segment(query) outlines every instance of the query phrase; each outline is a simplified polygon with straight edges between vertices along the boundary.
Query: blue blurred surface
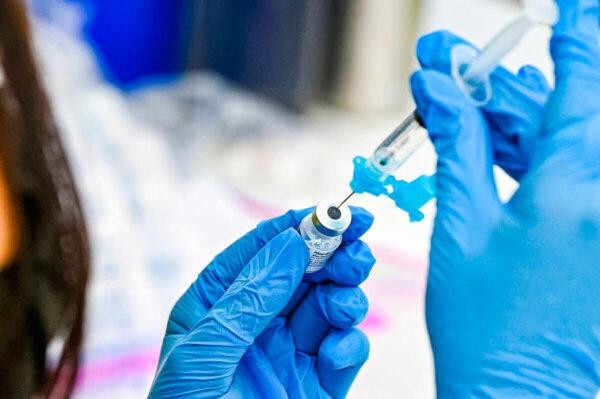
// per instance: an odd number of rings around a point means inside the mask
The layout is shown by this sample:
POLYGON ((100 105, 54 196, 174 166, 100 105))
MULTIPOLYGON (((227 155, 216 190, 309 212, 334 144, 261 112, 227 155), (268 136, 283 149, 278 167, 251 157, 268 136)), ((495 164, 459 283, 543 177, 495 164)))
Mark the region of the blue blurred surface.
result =
POLYGON ((106 78, 120 87, 126 87, 143 78, 152 75, 172 73, 182 71, 185 64, 185 42, 186 10, 190 2, 186 0, 54 0, 32 0, 36 13, 46 17, 57 13, 57 9, 70 3, 79 5, 84 11, 86 18, 83 33, 96 52, 106 78))
POLYGON ((300 2, 293 0, 247 0, 243 2, 176 0, 30 0, 36 13, 61 25, 73 23, 69 10, 75 6, 83 11, 83 34, 94 50, 106 79, 121 88, 132 89, 154 81, 157 76, 177 76, 185 70, 209 69, 251 90, 268 96, 294 109, 303 109, 318 93, 323 80, 327 37, 331 8, 331 1, 311 0, 300 2))

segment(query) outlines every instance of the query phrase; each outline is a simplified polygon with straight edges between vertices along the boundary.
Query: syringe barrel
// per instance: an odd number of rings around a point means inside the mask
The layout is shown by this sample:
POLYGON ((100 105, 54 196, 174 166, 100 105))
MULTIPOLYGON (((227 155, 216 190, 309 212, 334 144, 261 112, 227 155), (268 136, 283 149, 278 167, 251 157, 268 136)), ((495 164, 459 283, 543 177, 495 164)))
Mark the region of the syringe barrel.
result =
POLYGON ((382 175, 387 176, 394 174, 404 163, 420 146, 428 137, 427 133, 420 118, 415 111, 406 118, 379 146, 369 160, 368 168, 373 168, 381 172, 382 175))

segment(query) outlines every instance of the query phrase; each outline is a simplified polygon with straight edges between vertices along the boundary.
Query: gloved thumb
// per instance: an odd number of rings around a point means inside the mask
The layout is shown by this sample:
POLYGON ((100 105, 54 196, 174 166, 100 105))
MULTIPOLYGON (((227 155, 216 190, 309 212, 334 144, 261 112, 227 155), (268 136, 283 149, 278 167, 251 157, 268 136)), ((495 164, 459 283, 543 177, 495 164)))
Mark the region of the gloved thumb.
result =
MULTIPOLYGON (((488 127, 482 114, 468 102, 465 96, 450 77, 434 70, 420 70, 413 75, 411 82, 418 113, 424 121, 438 156, 438 165, 436 181, 437 201, 436 234, 444 236, 443 241, 450 239, 456 244, 455 248, 463 253, 477 243, 474 237, 485 237, 487 232, 495 223, 500 214, 501 204, 497 196, 493 172, 493 150, 490 140, 488 127)), ((446 251, 452 257, 451 251, 446 251)))
MULTIPOLYGON (((180 395, 182 388, 190 394, 200 394, 204 390, 226 393, 230 386, 237 366, 247 349, 275 316, 284 308, 301 281, 309 260, 308 251, 304 241, 294 229, 290 228, 279 234, 265 245, 249 262, 226 292, 179 344, 175 346, 163 368, 158 374, 158 378, 176 378, 180 395)), ((153 393, 161 385, 159 381, 155 381, 153 393)))

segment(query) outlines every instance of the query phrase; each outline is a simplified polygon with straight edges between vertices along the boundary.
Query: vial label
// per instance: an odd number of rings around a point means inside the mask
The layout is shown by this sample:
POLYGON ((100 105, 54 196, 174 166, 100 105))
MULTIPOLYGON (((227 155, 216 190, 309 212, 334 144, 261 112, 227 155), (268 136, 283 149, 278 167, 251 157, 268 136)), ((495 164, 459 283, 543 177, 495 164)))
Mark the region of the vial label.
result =
POLYGON ((334 252, 328 251, 330 252, 322 252, 309 248, 309 252, 310 258, 309 264, 306 270, 306 273, 313 273, 323 268, 324 265, 334 252))

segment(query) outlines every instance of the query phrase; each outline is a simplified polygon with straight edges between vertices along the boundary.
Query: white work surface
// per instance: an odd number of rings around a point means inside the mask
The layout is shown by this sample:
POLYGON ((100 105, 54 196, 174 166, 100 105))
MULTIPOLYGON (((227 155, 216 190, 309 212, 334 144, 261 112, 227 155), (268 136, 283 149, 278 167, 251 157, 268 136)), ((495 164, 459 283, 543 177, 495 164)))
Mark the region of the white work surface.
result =
MULTIPOLYGON (((165 325, 171 306, 215 254, 263 219, 293 208, 307 207, 326 197, 342 198, 348 193, 354 155, 367 155, 410 109, 408 103, 403 111, 384 115, 364 115, 319 107, 302 117, 291 115, 276 106, 231 87, 214 76, 202 74, 190 76, 178 82, 155 86, 127 98, 100 80, 89 52, 62 32, 40 24, 37 41, 54 104, 83 195, 94 251, 92 281, 90 290, 85 355, 76 397, 121 399, 146 395, 153 375, 165 325)), ((354 398, 434 397, 433 368, 424 319, 424 293, 430 232, 435 210, 433 202, 425 207, 426 221, 414 224, 387 199, 358 196, 351 203, 363 206, 375 215, 375 224, 365 238, 379 261, 364 288, 370 302, 370 312, 362 326, 371 341, 371 355, 349 395, 354 398)), ((517 13, 510 2, 471 0, 424 1, 421 32, 444 27, 452 29, 482 44, 517 13)), ((531 61, 548 71, 546 31, 535 31, 509 59, 510 66, 531 61)), ((401 177, 409 180, 435 169, 434 151, 426 144, 406 166, 401 177)), ((500 186, 505 198, 514 187, 508 179, 502 177, 500 186)))

